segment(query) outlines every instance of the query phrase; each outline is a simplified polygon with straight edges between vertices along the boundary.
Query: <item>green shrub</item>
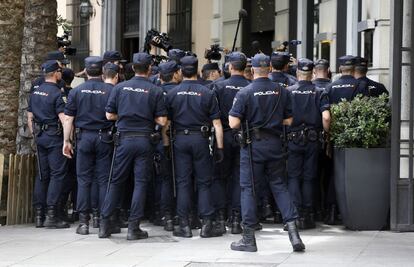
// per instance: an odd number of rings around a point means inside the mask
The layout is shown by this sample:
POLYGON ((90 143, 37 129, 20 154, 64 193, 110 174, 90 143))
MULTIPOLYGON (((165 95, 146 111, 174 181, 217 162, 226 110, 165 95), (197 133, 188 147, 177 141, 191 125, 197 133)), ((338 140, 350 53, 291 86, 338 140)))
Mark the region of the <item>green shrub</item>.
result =
POLYGON ((358 96, 350 102, 344 101, 331 106, 331 116, 330 139, 334 146, 338 148, 343 148, 358 147, 362 148, 383 147, 387 146, 387 140, 390 130, 390 125, 391 111, 388 100, 388 96, 384 94, 377 98, 373 97, 371 98, 358 96))

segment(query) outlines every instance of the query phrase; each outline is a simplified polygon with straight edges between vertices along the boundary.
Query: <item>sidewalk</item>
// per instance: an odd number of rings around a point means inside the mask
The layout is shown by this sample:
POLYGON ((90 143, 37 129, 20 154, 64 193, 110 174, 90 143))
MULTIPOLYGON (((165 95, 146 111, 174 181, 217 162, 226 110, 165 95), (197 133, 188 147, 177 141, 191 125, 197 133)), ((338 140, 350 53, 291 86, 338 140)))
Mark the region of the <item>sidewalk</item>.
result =
POLYGON ((132 241, 126 241, 126 229, 122 229, 122 233, 114 235, 109 239, 99 239, 96 234, 98 229, 91 229, 92 234, 88 236, 82 236, 75 234, 75 226, 62 230, 55 230, 37 229, 30 225, 18 226, 0 226, 0 266, 89 266, 103 266, 107 267, 130 266, 189 266, 193 267, 216 266, 255 266, 279 266, 283 267, 294 266, 414 266, 414 233, 398 233, 371 231, 361 232, 346 231, 341 227, 332 227, 325 225, 320 225, 317 229, 302 232, 301 236, 307 248, 305 253, 292 253, 292 249, 288 239, 287 233, 282 230, 280 225, 267 225, 256 235, 259 252, 255 253, 240 252, 230 251, 230 242, 238 240, 240 236, 228 234, 222 237, 207 239, 200 238, 197 231, 193 231, 194 237, 190 239, 177 238, 157 227, 144 223, 143 228, 149 231, 150 238, 146 240, 132 241))

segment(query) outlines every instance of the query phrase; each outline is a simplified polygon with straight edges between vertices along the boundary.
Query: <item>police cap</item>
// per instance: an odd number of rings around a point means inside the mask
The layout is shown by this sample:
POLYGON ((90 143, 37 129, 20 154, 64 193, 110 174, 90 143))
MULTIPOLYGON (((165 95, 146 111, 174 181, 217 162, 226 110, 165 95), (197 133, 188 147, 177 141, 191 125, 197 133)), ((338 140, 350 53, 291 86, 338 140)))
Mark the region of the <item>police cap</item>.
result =
POLYGON ((161 63, 158 67, 159 67, 159 72, 164 75, 176 72, 179 68, 178 64, 173 60, 170 61, 161 63))
POLYGON ((85 57, 84 63, 85 61, 85 68, 88 69, 102 69, 103 61, 103 59, 101 57, 97 56, 91 56, 86 58, 85 57))
POLYGON ((181 69, 197 69, 198 67, 198 59, 196 57, 192 56, 186 56, 182 58, 181 59, 180 61, 181 65, 181 69))
POLYGON ((356 57, 355 58, 355 65, 359 67, 363 67, 367 68, 368 66, 368 60, 365 58, 358 56, 356 57))
POLYGON ((317 67, 329 68, 329 61, 325 59, 320 59, 316 61, 315 62, 314 64, 316 68, 317 67))
POLYGON ((183 50, 179 49, 172 49, 168 51, 168 57, 172 60, 176 61, 178 63, 181 61, 179 60, 185 56, 185 52, 183 50))
POLYGON ((297 69, 301 71, 312 71, 314 67, 314 65, 313 61, 306 58, 299 58, 297 64, 297 69))
POLYGON ((354 66, 356 62, 356 57, 351 55, 347 55, 340 57, 338 60, 340 66, 354 66))
POLYGON ((258 53, 260 54, 256 54, 252 59, 252 67, 269 67, 270 65, 270 57, 262 53, 258 53))
POLYGON ((149 53, 140 52, 138 53, 133 54, 133 63, 136 64, 141 64, 145 65, 149 67, 151 65, 153 61, 151 55, 147 54, 149 53))
POLYGON ((203 64, 202 71, 212 70, 216 70, 219 71, 220 69, 218 64, 216 63, 208 63, 204 65, 203 64))
POLYGON ((42 68, 45 73, 50 73, 55 71, 61 68, 56 60, 48 60, 42 64, 42 68))
POLYGON ((109 62, 108 62, 104 65, 103 69, 106 70, 111 70, 117 73, 119 72, 119 66, 113 63, 109 62))
POLYGON ((240 52, 230 52, 232 53, 228 54, 227 62, 240 62, 246 64, 247 62, 247 58, 245 54, 240 52))
POLYGON ((103 60, 106 61, 118 61, 122 59, 122 56, 120 52, 115 50, 113 51, 106 51, 103 56, 103 60))
POLYGON ((290 54, 287 52, 273 52, 271 56, 271 60, 272 64, 275 64, 277 61, 278 63, 280 62, 284 64, 288 64, 290 60, 290 54))
POLYGON ((61 62, 63 64, 68 64, 70 63, 68 59, 65 58, 64 53, 58 50, 54 51, 52 51, 47 53, 47 57, 46 60, 57 60, 61 62))

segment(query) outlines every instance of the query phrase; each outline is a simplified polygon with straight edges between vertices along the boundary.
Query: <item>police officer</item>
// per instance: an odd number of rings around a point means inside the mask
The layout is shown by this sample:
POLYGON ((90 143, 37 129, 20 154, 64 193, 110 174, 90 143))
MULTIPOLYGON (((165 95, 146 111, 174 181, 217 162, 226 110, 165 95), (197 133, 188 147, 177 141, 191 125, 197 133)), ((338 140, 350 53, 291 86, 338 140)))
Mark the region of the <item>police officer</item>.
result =
POLYGON ((314 85, 315 83, 316 88, 323 91, 331 82, 331 81, 329 77, 329 61, 328 61, 324 59, 319 59, 314 63, 314 67, 313 72, 314 78, 312 81, 314 85))
POLYGON ((109 120, 116 120, 118 131, 116 135, 115 146, 116 144, 112 174, 110 178, 109 189, 104 201, 101 216, 99 235, 100 238, 106 238, 110 236, 111 232, 111 227, 109 218, 120 203, 119 200, 123 192, 123 186, 132 169, 134 173, 134 189, 130 211, 127 239, 132 240, 147 238, 149 233, 140 229, 140 221, 144 215, 145 198, 150 175, 150 169, 152 165, 153 148, 151 136, 156 123, 163 126, 167 123, 167 112, 164 101, 162 89, 154 85, 149 81, 150 67, 152 63, 152 57, 146 53, 137 53, 133 55, 133 66, 136 76, 130 80, 120 83, 112 89, 106 108, 106 115, 109 120))
POLYGON ((187 237, 192 237, 192 234, 189 223, 189 215, 192 204, 191 199, 192 185, 191 187, 192 175, 193 173, 198 190, 198 200, 199 214, 202 219, 201 237, 209 237, 218 236, 222 234, 213 227, 212 218, 214 214, 214 209, 212 204, 211 185, 211 180, 213 175, 212 168, 212 160, 209 149, 209 139, 211 124, 214 126, 217 143, 216 155, 217 162, 223 161, 223 135, 219 109, 216 97, 212 91, 198 83, 197 79, 198 65, 198 59, 193 56, 186 56, 181 59, 181 70, 183 77, 182 83, 168 92, 167 97, 172 128, 175 135, 174 146, 174 157, 180 160, 175 162, 177 190, 177 213, 179 217, 179 225, 173 232, 174 236, 187 237))
POLYGON ((290 55, 288 52, 273 52, 271 56, 271 59, 272 71, 269 76, 270 80, 277 83, 286 88, 287 87, 292 85, 296 83, 297 81, 295 77, 287 73, 289 69, 290 55))
POLYGON ((114 85, 114 86, 118 83, 119 79, 119 70, 120 70, 119 66, 113 63, 109 62, 105 64, 103 68, 103 74, 104 82, 110 84, 114 85))
POLYGON ((175 61, 179 66, 180 62, 181 58, 183 58, 185 55, 186 57, 186 52, 180 49, 170 49, 167 54, 169 58, 169 59, 175 61))
MULTIPOLYGON (((327 94, 329 101, 330 105, 338 103, 343 100, 350 101, 357 95, 360 94, 365 96, 369 96, 368 86, 366 82, 362 80, 358 80, 353 77, 355 69, 356 57, 350 55, 346 55, 339 58, 338 60, 339 66, 340 64, 339 70, 342 74, 340 78, 328 85, 325 90, 324 94, 327 94)), ((334 181, 332 174, 329 178, 327 194, 326 198, 326 202, 328 207, 326 212, 326 216, 324 222, 327 224, 336 224, 337 211, 336 202, 336 197, 334 181)))
POLYGON ((201 74, 203 81, 203 85, 208 86, 215 81, 220 78, 220 69, 217 63, 213 62, 215 63, 208 63, 203 65, 202 69, 201 74))
MULTIPOLYGON (((52 51, 47 53, 46 60, 54 60, 58 62, 60 68, 65 68, 67 64, 71 63, 70 62, 65 56, 63 52, 62 52, 58 50, 56 51, 52 51)), ((32 92, 36 89, 43 83, 45 82, 45 79, 44 74, 33 81, 31 87, 30 92, 32 92)), ((58 80, 57 83, 58 87, 62 89, 66 86, 63 80, 58 80)))
POLYGON ((85 60, 85 71, 89 80, 70 91, 68 102, 65 109, 64 138, 63 153, 67 158, 72 158, 73 152, 71 140, 71 134, 73 130, 73 123, 76 129, 77 154, 76 152, 78 191, 77 209, 79 213, 80 224, 76 230, 76 233, 83 235, 89 234, 89 224, 91 208, 91 187, 94 180, 97 180, 99 195, 99 200, 101 204, 105 196, 111 160, 112 148, 112 130, 113 122, 107 120, 105 114, 105 107, 110 93, 113 86, 103 82, 101 78, 103 61, 101 57, 87 57, 85 60))
POLYGON ((119 51, 113 50, 108 51, 104 52, 103 57, 103 65, 106 65, 107 62, 112 63, 118 66, 119 68, 118 73, 118 82, 121 82, 125 80, 126 79, 124 73, 124 65, 120 63, 124 60, 123 59, 122 55, 119 51))
POLYGON ((388 95, 389 93, 383 84, 372 80, 367 77, 368 65, 368 60, 362 57, 357 56, 359 57, 356 57, 356 63, 354 77, 358 80, 366 82, 368 87, 369 95, 372 97, 377 97, 383 94, 384 93, 388 95))
POLYGON ((35 89, 30 96, 27 117, 28 115, 28 126, 35 139, 37 147, 38 167, 38 171, 35 182, 34 195, 33 204, 36 210, 36 227, 59 228, 66 228, 70 226, 57 216, 57 207, 66 173, 67 169, 67 162, 61 151, 63 141, 61 124, 64 120, 64 103, 61 90, 56 83, 61 80, 61 68, 56 60, 48 60, 43 65, 45 82, 35 89), (44 210, 47 206, 47 212, 46 219, 43 223, 44 210))
POLYGON ((251 70, 252 66, 251 62, 251 58, 247 58, 247 64, 244 72, 244 76, 248 81, 252 81, 253 80, 253 76, 251 70))
POLYGON ((329 102, 326 96, 321 98, 322 92, 311 81, 314 64, 310 59, 303 58, 298 60, 297 69, 297 74, 298 82, 294 85, 287 88, 291 92, 292 112, 293 123, 288 128, 288 186, 289 192, 300 215, 298 228, 305 229, 315 228, 314 211, 314 187, 317 176, 319 153, 321 146, 320 140, 323 138, 322 130, 328 131, 330 121, 329 102))
MULTIPOLYGON (((170 155, 168 149, 164 147, 163 143, 160 139, 160 143, 156 144, 154 157, 155 181, 155 198, 154 202, 155 212, 155 223, 164 226, 164 230, 169 231, 173 231, 174 226, 173 223, 174 201, 173 192, 173 187, 171 173, 171 163, 169 157, 170 155)), ((181 82, 182 78, 180 73, 178 64, 173 60, 161 63, 159 66, 159 74, 161 83, 161 87, 163 90, 165 95, 173 88, 181 82)), ((156 127, 156 131, 160 134, 161 128, 158 124, 156 127)), ((169 147, 167 143, 167 147, 169 147)))
POLYGON ((361 94, 365 96, 369 96, 368 86, 366 82, 362 80, 358 80, 353 77, 355 69, 356 57, 351 55, 347 55, 339 58, 338 60, 340 65, 339 70, 342 74, 340 78, 330 84, 326 88, 326 93, 328 96, 330 104, 335 104, 339 102, 343 99, 350 101, 357 95, 361 94))
POLYGON ((215 194, 216 219, 222 232, 226 233, 225 222, 224 222, 227 205, 226 183, 230 193, 229 202, 231 209, 231 234, 241 234, 240 191, 240 146, 235 140, 235 134, 229 126, 228 117, 229 112, 232 106, 235 94, 250 83, 243 75, 247 62, 247 58, 243 53, 237 52, 233 52, 228 55, 229 69, 231 77, 223 81, 215 83, 214 88, 218 100, 221 113, 220 117, 223 125, 224 139, 224 159, 222 163, 217 166, 219 173, 219 177, 214 177, 212 189, 215 194))
POLYGON ((270 67, 270 57, 263 54, 256 54, 252 60, 253 75, 254 79, 252 83, 237 93, 234 99, 233 106, 229 113, 229 124, 231 128, 238 129, 242 126, 245 133, 245 140, 240 152, 240 171, 241 203, 243 230, 242 239, 231 244, 231 250, 255 252, 257 248, 255 239, 254 228, 258 221, 255 195, 257 186, 265 182, 265 176, 287 227, 290 239, 294 251, 303 251, 305 247, 300 238, 295 222, 298 215, 284 181, 285 161, 282 150, 281 132, 284 124, 290 124, 292 120, 291 99, 288 91, 283 89, 280 85, 274 83, 268 78, 270 67))

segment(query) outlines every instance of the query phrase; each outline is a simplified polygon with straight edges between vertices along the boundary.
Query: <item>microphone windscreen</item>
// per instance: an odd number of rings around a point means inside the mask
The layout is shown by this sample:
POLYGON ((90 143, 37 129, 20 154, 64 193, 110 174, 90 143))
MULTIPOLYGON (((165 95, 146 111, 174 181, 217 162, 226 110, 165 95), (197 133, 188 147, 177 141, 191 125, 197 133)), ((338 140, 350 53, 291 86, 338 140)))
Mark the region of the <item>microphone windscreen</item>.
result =
POLYGON ((239 16, 240 18, 244 18, 248 16, 248 14, 246 10, 244 9, 240 9, 239 12, 239 16))

